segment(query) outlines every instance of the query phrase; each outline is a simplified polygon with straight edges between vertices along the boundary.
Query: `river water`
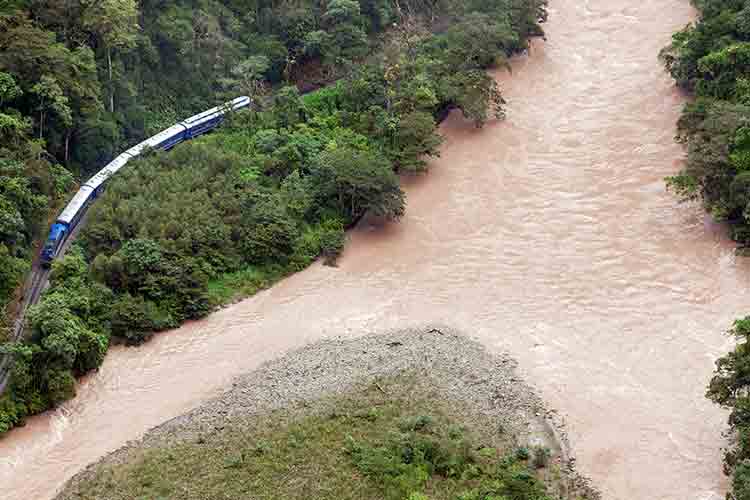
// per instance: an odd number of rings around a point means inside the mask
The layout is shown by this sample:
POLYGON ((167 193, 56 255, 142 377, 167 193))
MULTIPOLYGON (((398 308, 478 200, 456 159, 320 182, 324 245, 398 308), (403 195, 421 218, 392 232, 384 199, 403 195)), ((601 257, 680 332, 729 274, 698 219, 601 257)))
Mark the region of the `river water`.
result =
POLYGON ((406 181, 408 212, 402 223, 377 229, 364 223, 354 230, 338 269, 316 265, 247 300, 135 348, 113 348, 100 371, 84 380, 77 398, 55 412, 35 418, 0 441, 0 499, 45 500, 80 468, 169 418, 189 410, 219 392, 235 376, 284 351, 324 337, 344 336, 408 325, 445 324, 459 328, 495 351, 507 350, 520 361, 522 372, 566 421, 579 469, 593 479, 609 499, 719 500, 727 484, 721 474, 720 451, 725 415, 702 397, 715 359, 732 344, 723 333, 735 317, 750 312, 750 262, 736 258, 723 228, 706 221, 699 208, 680 206, 664 189, 663 177, 678 170, 684 154, 673 141, 675 119, 684 100, 661 69, 655 56, 674 30, 688 23, 694 14, 687 0, 551 0, 548 41, 535 43, 528 56, 514 60, 512 76, 497 72, 509 100, 508 119, 477 131, 454 113, 443 125, 444 151, 426 176, 406 181))

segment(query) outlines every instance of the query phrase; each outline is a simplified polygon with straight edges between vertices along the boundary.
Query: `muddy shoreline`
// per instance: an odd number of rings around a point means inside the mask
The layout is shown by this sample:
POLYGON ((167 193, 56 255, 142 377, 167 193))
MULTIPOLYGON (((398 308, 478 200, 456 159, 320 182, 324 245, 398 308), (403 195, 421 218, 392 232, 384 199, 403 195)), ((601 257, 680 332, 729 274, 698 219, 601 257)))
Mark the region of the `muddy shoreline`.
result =
POLYGON ((565 430, 554 410, 549 409, 517 372, 517 363, 507 354, 492 355, 480 344, 450 328, 430 326, 368 335, 354 340, 339 338, 325 340, 308 345, 264 364, 257 369, 236 379, 229 390, 192 411, 168 421, 150 430, 141 439, 131 442, 91 464, 68 481, 56 498, 61 500, 72 498, 77 484, 91 478, 103 466, 113 465, 127 460, 144 449, 182 441, 200 439, 238 421, 280 409, 292 409, 302 415, 316 411, 319 401, 330 396, 339 396, 387 378, 409 373, 424 379, 437 390, 444 402, 453 402, 470 411, 461 418, 468 425, 490 425, 514 436, 520 446, 547 446, 557 458, 572 488, 596 495, 588 480, 575 472, 575 459, 571 456, 565 430))

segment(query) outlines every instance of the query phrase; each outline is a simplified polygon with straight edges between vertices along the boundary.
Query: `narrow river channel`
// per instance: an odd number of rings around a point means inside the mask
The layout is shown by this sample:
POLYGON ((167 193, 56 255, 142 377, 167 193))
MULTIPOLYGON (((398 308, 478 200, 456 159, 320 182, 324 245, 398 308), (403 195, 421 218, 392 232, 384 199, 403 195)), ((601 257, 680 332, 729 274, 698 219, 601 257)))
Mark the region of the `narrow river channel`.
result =
POLYGON ((286 350, 324 337, 347 336, 408 325, 445 324, 461 329, 492 350, 507 350, 519 360, 523 373, 566 421, 579 469, 601 487, 608 500, 719 500, 726 486, 721 473, 720 452, 725 415, 702 397, 715 359, 732 344, 723 333, 738 315, 750 313, 750 261, 736 258, 722 228, 706 220, 698 207, 681 207, 664 189, 663 177, 677 170, 685 154, 673 141, 675 121, 684 100, 655 58, 674 30, 688 23, 694 14, 687 0, 551 0, 548 41, 535 43, 529 55, 514 61, 512 74, 497 72, 509 100, 508 119, 477 131, 455 114, 443 124, 444 151, 426 176, 406 181, 409 213, 400 224, 377 229, 364 224, 354 230, 338 269, 316 265, 263 293, 158 338, 140 348, 113 348, 100 371, 84 380, 77 398, 57 411, 31 419, 28 425, 0 440, 0 497, 5 500, 45 500, 69 477, 96 458, 218 393, 237 375, 286 350))

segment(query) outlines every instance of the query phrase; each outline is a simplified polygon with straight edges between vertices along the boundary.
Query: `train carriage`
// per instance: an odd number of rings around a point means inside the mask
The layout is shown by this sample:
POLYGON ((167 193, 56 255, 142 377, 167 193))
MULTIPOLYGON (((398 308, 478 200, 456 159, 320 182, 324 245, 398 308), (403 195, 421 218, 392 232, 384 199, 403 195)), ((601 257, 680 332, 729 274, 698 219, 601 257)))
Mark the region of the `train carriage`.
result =
POLYGON ((127 155, 132 158, 140 155, 142 151, 148 147, 145 140, 128 149, 122 154, 127 155))
POLYGON ((99 195, 108 179, 120 170, 132 159, 142 153, 144 149, 149 148, 164 150, 168 150, 183 141, 197 136, 214 128, 221 122, 227 112, 241 109, 250 105, 251 101, 249 97, 243 96, 193 116, 166 129, 134 146, 122 153, 93 176, 80 188, 51 227, 50 232, 41 255, 41 264, 46 267, 56 258, 63 244, 84 214, 89 203, 99 195))
POLYGON ((78 222, 85 212, 85 208, 95 196, 95 190, 89 186, 83 185, 70 201, 52 226, 48 237, 43 248, 41 255, 41 262, 43 266, 48 266, 58 254, 60 249, 72 230, 78 222))
POLYGON ((105 167, 112 175, 116 173, 127 164, 127 163, 133 156, 123 153, 121 153, 111 162, 105 167))
POLYGON ((94 193, 94 189, 84 184, 79 190, 65 208, 57 219, 57 222, 68 224, 73 227, 80 219, 83 214, 85 207, 88 205, 92 198, 94 193))
POLYGON ((193 116, 180 123, 186 127, 188 139, 197 136, 215 127, 224 119, 224 115, 228 112, 243 108, 249 106, 251 102, 250 97, 242 96, 226 103, 224 105, 215 107, 193 116))
POLYGON ((144 141, 145 145, 155 149, 167 150, 170 149, 187 138, 186 127, 180 123, 178 123, 164 130, 144 141))
POLYGON ((95 191, 94 196, 98 195, 101 191, 105 182, 114 173, 108 166, 101 170, 96 174, 89 179, 84 185, 90 187, 95 191))

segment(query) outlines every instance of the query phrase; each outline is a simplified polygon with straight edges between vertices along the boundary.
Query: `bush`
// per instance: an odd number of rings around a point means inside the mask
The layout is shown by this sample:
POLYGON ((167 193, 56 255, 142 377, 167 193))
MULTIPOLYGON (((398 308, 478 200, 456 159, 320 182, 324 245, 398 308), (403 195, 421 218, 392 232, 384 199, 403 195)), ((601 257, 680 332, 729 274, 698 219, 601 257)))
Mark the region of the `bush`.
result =
POLYGON ((50 405, 53 407, 75 396, 75 379, 71 371, 63 368, 53 368, 48 370, 44 381, 47 388, 47 395, 50 405))
POLYGON ((155 331, 159 331, 177 325, 169 314, 162 310, 154 303, 145 299, 141 296, 133 296, 127 293, 118 298, 112 306, 111 328, 114 335, 124 338, 130 343, 135 344, 141 343, 149 339, 155 331))
POLYGON ((734 500, 750 500, 750 462, 744 461, 735 468, 732 480, 732 492, 734 500))
POLYGON ((412 492, 409 496, 407 500, 430 500, 428 496, 421 493, 416 492, 412 492))
POLYGON ((531 455, 530 454, 529 449, 525 447, 518 447, 515 453, 516 460, 525 461, 529 459, 531 455))
POLYGON ((12 395, 7 393, 0 397, 0 434, 6 432, 20 423, 28 413, 24 404, 15 400, 12 395))
POLYGON ((403 432, 408 432, 419 431, 424 429, 429 426, 432 422, 432 418, 428 415, 419 415, 421 416, 411 417, 407 418, 402 421, 399 428, 403 432))
POLYGON ((321 224, 319 236, 320 238, 320 254, 324 257, 326 265, 334 265, 343 250, 346 236, 345 235, 343 223, 337 219, 328 219, 321 224))
POLYGON ((248 216, 243 236, 242 249, 242 255, 247 262, 253 264, 261 264, 270 262, 285 263, 294 251, 295 242, 298 236, 298 231, 295 223, 281 207, 263 204, 255 207, 248 216))
MULTIPOLYGON (((506 457, 493 467, 486 465, 498 459, 498 453, 486 453, 475 456, 471 442, 454 438, 450 429, 435 426, 433 417, 426 415, 405 417, 398 424, 399 433, 392 434, 389 440, 378 445, 366 444, 349 437, 347 441, 347 451, 359 471, 381 485, 385 499, 424 498, 425 489, 429 481, 466 481, 479 482, 481 486, 457 495, 461 500, 483 500, 493 498, 511 498, 515 500, 549 500, 544 484, 536 478, 526 465, 519 462, 517 457, 506 457)), ((545 449, 545 457, 549 457, 549 451, 545 449)))

